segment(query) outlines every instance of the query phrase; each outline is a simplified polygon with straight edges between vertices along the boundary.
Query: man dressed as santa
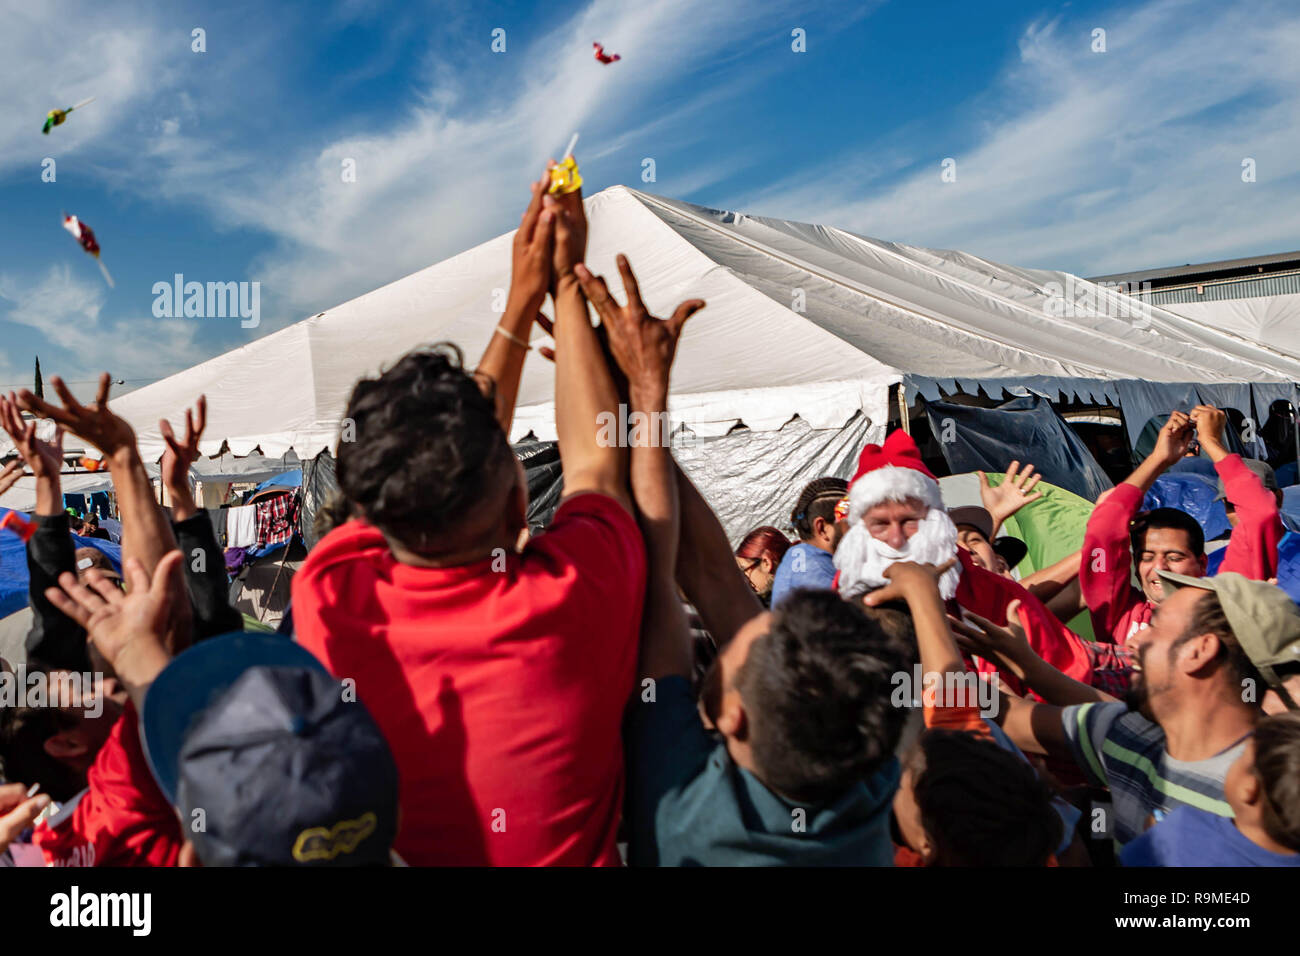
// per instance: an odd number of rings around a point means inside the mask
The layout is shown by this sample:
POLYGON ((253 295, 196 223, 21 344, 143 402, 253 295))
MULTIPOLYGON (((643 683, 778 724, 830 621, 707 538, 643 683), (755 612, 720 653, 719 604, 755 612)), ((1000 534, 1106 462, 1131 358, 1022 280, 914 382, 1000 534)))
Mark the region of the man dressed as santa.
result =
MULTIPOLYGON (((1054 667, 1081 683, 1092 684, 1093 665, 1083 640, 1061 624, 1042 603, 1018 583, 974 564, 969 553, 958 546, 958 532, 945 507, 938 482, 923 462, 914 440, 902 430, 895 430, 881 445, 868 444, 862 452, 848 492, 848 529, 834 553, 838 589, 844 598, 855 598, 886 584, 885 569, 899 560, 939 566, 955 557, 959 560, 939 578, 939 591, 955 615, 961 608, 1004 626, 1009 602, 1020 600, 1019 618, 1030 644, 1036 653, 1054 667)), ((981 658, 977 669, 982 673, 998 673, 1016 694, 1026 693, 1016 676, 981 658)))

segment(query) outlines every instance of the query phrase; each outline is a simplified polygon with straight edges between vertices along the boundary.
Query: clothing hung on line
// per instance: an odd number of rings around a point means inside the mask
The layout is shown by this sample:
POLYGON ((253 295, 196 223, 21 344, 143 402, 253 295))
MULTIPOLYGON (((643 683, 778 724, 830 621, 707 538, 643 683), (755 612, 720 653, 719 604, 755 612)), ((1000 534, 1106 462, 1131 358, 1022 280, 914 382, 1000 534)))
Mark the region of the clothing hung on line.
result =
POLYGON ((228 548, 254 547, 257 541, 256 506, 246 505, 227 509, 226 543, 228 548))

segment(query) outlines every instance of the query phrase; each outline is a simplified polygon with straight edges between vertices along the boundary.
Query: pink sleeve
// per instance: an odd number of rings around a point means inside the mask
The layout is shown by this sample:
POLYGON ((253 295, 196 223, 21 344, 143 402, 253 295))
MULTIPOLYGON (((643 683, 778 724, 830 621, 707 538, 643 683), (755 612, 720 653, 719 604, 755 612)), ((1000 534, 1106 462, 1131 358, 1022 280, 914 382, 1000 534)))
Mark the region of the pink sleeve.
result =
POLYGON ((1083 598, 1090 611, 1096 636, 1110 635, 1122 642, 1123 635, 1116 636, 1117 628, 1137 600, 1130 582, 1131 557, 1129 527, 1143 500, 1143 492, 1134 485, 1120 483, 1104 501, 1095 507, 1086 525, 1079 576, 1083 598))
POLYGON ((1233 504, 1239 521, 1232 532, 1219 572, 1233 571, 1255 580, 1266 580, 1277 576, 1278 564, 1277 546, 1284 532, 1275 497, 1245 465, 1237 454, 1231 454, 1214 465, 1223 481, 1227 499, 1233 504))

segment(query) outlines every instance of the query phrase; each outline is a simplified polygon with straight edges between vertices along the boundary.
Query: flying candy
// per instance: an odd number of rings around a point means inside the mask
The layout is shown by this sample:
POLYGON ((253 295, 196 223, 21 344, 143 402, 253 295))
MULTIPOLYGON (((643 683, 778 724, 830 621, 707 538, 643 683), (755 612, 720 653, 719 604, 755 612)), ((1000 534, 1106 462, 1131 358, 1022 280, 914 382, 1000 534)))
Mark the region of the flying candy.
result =
POLYGON ((595 51, 594 55, 596 60, 603 64, 607 65, 621 59, 621 56, 617 54, 610 55, 605 53, 602 43, 595 42, 593 45, 595 51))
POLYGON ((573 156, 573 151, 579 136, 575 133, 572 138, 561 162, 550 167, 550 184, 547 191, 550 195, 572 193, 581 188, 583 181, 576 162, 573 156))
POLYGON ((78 220, 76 216, 64 214, 63 227, 77 239, 83 250, 95 257, 102 273, 109 286, 113 288, 114 282, 106 267, 100 259, 100 248, 91 228, 78 220))
POLYGON ((48 135, 52 127, 63 124, 70 113, 77 109, 84 107, 93 101, 95 97, 92 97, 63 110, 57 109, 51 110, 47 115, 42 131, 43 133, 48 135))

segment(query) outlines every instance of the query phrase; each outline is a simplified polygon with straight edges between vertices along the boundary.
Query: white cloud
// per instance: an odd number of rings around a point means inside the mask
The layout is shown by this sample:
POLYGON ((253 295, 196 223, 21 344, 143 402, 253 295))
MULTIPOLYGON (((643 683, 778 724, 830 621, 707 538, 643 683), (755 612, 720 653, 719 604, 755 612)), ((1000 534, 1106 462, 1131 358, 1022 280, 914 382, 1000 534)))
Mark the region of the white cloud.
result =
POLYGON ((1006 70, 997 89, 971 98, 958 122, 980 118, 970 147, 946 146, 943 132, 915 129, 889 143, 871 176, 862 176, 856 152, 827 162, 799 188, 777 186, 756 196, 735 198, 755 213, 828 223, 873 236, 924 245, 953 247, 1020 265, 1066 268, 1092 274, 1294 248, 1300 159, 1300 129, 1294 122, 1300 102, 1300 10, 1283 5, 1222 8, 1217 5, 1159 2, 1090 22, 1032 24, 1022 34, 1019 60, 1006 70), (1108 53, 1091 52, 1091 28, 1100 24, 1108 30, 1108 53), (957 182, 941 183, 939 162, 950 155, 957 160, 957 182), (1246 156, 1257 160, 1258 182, 1243 183, 1241 163, 1246 156))
MULTIPOLYGON (((67 264, 52 265, 41 277, 30 281, 8 274, 0 274, 0 324, 7 322, 36 330, 48 345, 33 348, 44 356, 42 366, 45 375, 57 374, 70 381, 91 381, 103 370, 128 381, 156 377, 158 368, 177 368, 197 363, 206 357, 206 351, 196 343, 199 322, 192 319, 162 320, 149 316, 108 319, 102 314, 107 295, 106 285, 90 264, 80 271, 67 264)), ((10 363, 3 367, 3 382, 14 382, 29 379, 31 371, 10 363)))

